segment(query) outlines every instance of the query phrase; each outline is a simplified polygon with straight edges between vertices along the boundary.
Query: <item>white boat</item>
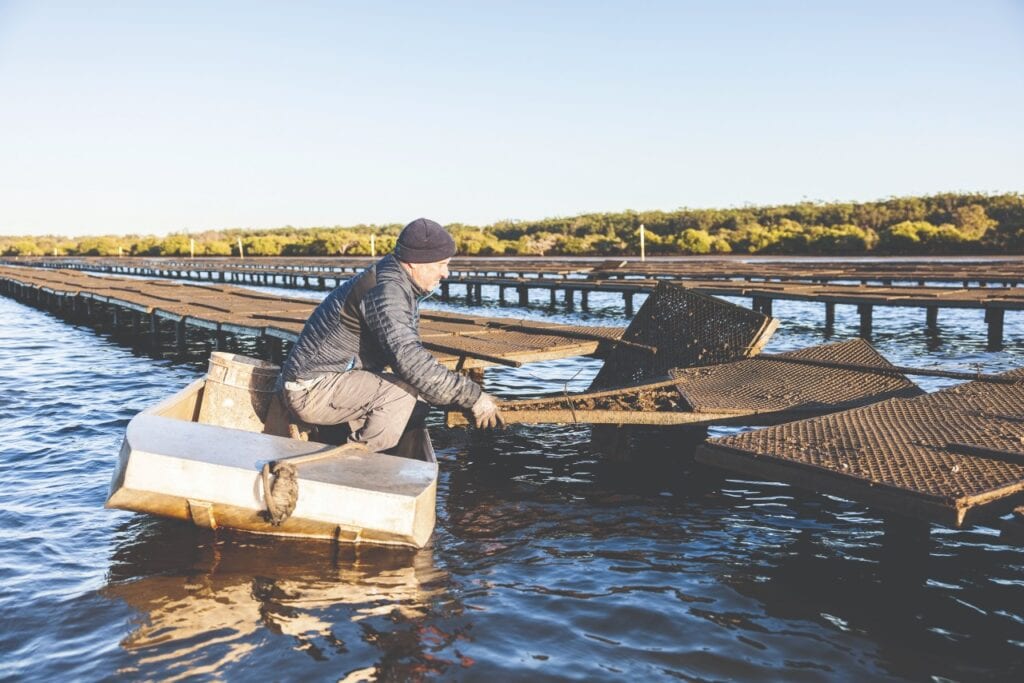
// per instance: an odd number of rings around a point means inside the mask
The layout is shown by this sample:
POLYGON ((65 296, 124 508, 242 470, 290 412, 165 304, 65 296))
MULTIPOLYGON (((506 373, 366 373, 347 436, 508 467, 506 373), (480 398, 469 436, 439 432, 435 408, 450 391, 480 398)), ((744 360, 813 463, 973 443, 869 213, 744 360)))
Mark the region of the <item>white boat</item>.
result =
POLYGON ((209 528, 225 527, 262 534, 327 539, 341 542, 384 544, 424 547, 434 528, 438 467, 429 435, 424 427, 407 430, 393 455, 350 450, 297 468, 298 494, 293 513, 277 526, 269 521, 262 471, 266 463, 338 450, 334 445, 288 436, 288 424, 271 398, 276 366, 254 359, 219 352, 211 355, 211 374, 134 417, 128 424, 106 506, 185 520, 209 528))

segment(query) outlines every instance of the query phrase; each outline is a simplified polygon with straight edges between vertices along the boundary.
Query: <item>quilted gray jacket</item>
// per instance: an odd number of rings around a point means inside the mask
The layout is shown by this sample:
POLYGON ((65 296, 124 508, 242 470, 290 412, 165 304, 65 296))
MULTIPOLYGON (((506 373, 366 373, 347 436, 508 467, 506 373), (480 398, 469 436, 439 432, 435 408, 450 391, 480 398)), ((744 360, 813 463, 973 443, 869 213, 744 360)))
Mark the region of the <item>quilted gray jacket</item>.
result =
POLYGON ((481 389, 475 382, 442 366, 422 344, 419 333, 418 297, 427 293, 419 290, 397 259, 389 255, 334 290, 315 310, 308 320, 283 366, 282 373, 285 381, 310 379, 320 375, 356 368, 379 371, 389 365, 395 374, 415 388, 421 398, 434 405, 453 405, 470 408, 480 395, 481 389))

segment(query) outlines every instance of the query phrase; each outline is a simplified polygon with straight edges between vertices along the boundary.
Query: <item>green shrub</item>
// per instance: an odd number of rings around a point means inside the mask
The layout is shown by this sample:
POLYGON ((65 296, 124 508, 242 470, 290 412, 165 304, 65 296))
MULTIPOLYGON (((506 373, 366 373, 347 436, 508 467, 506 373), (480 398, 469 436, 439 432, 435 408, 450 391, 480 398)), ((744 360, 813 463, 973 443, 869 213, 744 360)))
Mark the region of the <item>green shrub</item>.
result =
POLYGON ((888 253, 940 253, 958 250, 970 239, 952 224, 934 225, 926 221, 903 221, 881 231, 879 246, 888 253))
POLYGON ((691 254, 706 254, 711 253, 714 242, 715 241, 707 231, 696 229, 686 229, 678 237, 676 241, 679 249, 682 253, 691 254))
POLYGON ((846 224, 833 226, 811 226, 807 233, 807 248, 812 253, 835 254, 853 254, 869 252, 879 243, 879 234, 871 228, 862 228, 855 225, 846 224))

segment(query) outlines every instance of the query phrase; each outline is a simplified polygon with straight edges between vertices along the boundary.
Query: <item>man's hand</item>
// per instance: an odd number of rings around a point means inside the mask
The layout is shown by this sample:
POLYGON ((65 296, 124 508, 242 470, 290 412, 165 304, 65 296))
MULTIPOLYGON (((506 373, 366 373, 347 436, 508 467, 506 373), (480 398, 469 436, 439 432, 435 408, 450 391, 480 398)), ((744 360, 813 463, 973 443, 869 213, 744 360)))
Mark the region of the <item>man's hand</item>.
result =
POLYGON ((491 428, 504 425, 504 420, 500 412, 499 405, 495 398, 485 392, 481 392, 480 396, 473 405, 471 409, 475 424, 478 429, 491 428))

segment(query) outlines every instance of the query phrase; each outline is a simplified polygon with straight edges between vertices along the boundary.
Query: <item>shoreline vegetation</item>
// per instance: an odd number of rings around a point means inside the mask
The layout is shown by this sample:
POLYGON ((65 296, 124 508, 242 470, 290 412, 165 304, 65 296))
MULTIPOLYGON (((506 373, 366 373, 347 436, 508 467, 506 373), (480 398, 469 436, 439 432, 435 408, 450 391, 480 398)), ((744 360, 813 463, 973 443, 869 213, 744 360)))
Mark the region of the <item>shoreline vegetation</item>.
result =
MULTIPOLYGON (((639 254, 641 224, 644 228, 645 251, 649 255, 735 254, 841 255, 1024 254, 1024 194, 947 193, 928 196, 894 198, 872 202, 818 202, 723 209, 681 209, 674 211, 634 211, 589 214, 529 221, 501 221, 485 226, 448 224, 457 242, 459 256, 611 256, 639 254)), ((261 230, 238 228, 192 232, 175 232, 163 237, 139 235, 70 237, 48 236, 0 237, 0 254, 7 256, 189 256, 194 242, 195 256, 237 256, 239 240, 246 256, 358 256, 391 252, 402 224, 297 228, 290 226, 261 230)))

